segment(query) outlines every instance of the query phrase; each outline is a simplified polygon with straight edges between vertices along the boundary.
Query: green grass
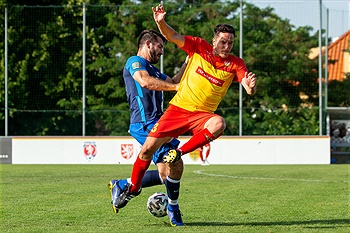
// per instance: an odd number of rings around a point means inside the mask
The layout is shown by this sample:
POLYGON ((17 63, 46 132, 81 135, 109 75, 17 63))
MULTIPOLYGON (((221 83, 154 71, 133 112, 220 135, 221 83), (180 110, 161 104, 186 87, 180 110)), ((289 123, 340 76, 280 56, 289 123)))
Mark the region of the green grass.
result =
POLYGON ((180 201, 185 227, 179 228, 170 227, 167 217, 156 218, 147 213, 146 204, 147 197, 157 191, 166 191, 162 185, 143 189, 143 193, 132 201, 115 216, 110 205, 110 196, 107 184, 111 178, 122 178, 130 176, 132 165, 0 165, 1 171, 1 232, 168 232, 172 231, 185 232, 294 232, 350 232, 349 194, 350 190, 349 165, 213 165, 207 166, 187 165, 182 179, 180 201))

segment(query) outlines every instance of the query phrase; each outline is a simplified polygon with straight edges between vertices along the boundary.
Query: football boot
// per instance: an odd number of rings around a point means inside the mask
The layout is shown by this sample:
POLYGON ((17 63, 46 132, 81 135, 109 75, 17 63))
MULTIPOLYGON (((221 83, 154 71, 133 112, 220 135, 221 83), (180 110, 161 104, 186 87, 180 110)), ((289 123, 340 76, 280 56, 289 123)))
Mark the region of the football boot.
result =
POLYGON ((113 210, 116 213, 118 213, 118 209, 115 206, 116 203, 120 195, 126 191, 127 186, 123 187, 124 188, 120 187, 119 180, 111 180, 108 185, 107 185, 110 190, 111 194, 111 202, 113 210))
POLYGON ((181 213, 180 210, 171 210, 168 208, 167 212, 168 214, 168 218, 169 216, 171 226, 184 226, 184 222, 183 224, 181 213))
POLYGON ((181 159, 182 153, 180 150, 176 149, 172 149, 170 150, 169 150, 168 154, 163 156, 163 162, 168 163, 175 163, 181 159))
POLYGON ((128 184, 128 186, 126 190, 120 194, 118 198, 116 200, 114 204, 114 208, 118 210, 117 211, 121 208, 125 207, 129 201, 133 198, 137 196, 141 193, 142 189, 141 188, 136 192, 131 192, 131 184, 128 184))

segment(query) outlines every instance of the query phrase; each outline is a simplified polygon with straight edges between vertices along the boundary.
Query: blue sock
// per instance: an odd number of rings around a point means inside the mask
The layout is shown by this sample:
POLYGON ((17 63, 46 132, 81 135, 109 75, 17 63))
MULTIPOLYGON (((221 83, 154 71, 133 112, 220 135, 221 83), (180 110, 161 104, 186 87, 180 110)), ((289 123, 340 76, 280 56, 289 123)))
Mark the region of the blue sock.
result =
POLYGON ((171 178, 167 176, 166 181, 165 179, 165 184, 167 192, 167 194, 170 200, 169 201, 168 209, 171 210, 179 210, 178 201, 180 186, 180 180, 176 180, 171 178))
POLYGON ((160 185, 162 184, 162 181, 159 175, 159 174, 158 170, 147 170, 142 180, 142 188, 151 187, 151 186, 160 185))

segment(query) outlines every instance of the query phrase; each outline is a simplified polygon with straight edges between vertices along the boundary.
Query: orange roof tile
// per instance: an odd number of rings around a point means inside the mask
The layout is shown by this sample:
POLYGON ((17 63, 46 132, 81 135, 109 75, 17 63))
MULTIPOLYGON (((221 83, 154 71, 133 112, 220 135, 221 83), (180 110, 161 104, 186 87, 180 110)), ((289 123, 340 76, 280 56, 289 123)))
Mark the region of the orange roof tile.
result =
POLYGON ((335 80, 342 81, 345 77, 345 73, 350 71, 349 65, 349 61, 350 53, 346 52, 343 51, 345 50, 349 50, 350 32, 350 30, 349 30, 334 42, 329 45, 328 48, 328 80, 331 81, 335 80))

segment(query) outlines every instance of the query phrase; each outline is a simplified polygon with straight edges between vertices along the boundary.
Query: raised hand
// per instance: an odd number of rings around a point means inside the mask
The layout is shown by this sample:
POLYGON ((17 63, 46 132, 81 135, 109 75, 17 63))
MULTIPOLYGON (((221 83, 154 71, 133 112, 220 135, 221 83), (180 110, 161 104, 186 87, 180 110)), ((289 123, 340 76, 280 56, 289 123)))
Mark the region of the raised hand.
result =
POLYGON ((154 20, 157 22, 161 22, 160 21, 164 20, 166 13, 163 6, 160 3, 159 5, 154 8, 153 6, 152 8, 154 20))

